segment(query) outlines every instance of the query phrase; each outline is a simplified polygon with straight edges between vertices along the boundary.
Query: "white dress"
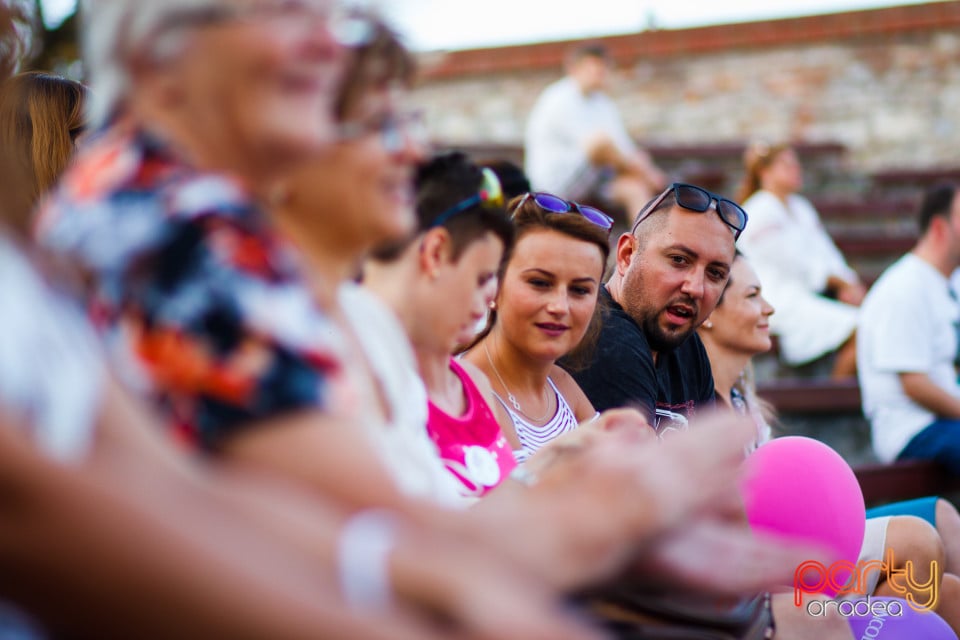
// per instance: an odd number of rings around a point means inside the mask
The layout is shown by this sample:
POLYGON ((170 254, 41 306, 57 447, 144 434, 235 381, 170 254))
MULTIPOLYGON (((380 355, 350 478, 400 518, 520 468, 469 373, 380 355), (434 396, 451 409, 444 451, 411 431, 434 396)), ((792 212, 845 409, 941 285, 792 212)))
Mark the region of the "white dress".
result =
POLYGON ((816 211, 808 200, 795 194, 788 197, 786 204, 770 192, 759 191, 742 203, 750 219, 738 242, 738 247, 751 262, 763 286, 764 296, 776 310, 770 321, 772 332, 777 335, 783 360, 790 365, 803 364, 833 351, 846 341, 856 328, 858 308, 822 296, 831 274, 854 281, 858 278, 849 266, 823 226, 816 211))

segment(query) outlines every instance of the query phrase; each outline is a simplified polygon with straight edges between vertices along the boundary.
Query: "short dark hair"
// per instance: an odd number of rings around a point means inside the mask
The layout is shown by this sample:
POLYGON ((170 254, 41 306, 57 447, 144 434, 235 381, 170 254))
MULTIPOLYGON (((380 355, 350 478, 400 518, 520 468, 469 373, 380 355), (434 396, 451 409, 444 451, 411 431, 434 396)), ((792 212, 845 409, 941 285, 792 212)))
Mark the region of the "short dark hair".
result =
POLYGON ((596 41, 585 41, 577 44, 570 48, 567 53, 566 60, 568 64, 573 63, 587 57, 598 58, 610 63, 611 59, 608 48, 600 42, 596 41))
POLYGON ((939 183, 926 191, 921 202, 917 217, 919 230, 921 235, 927 231, 933 218, 938 215, 943 216, 949 215, 957 189, 956 185, 952 183, 939 183))
POLYGON ((660 194, 656 195, 647 202, 641 210, 634 215, 631 221, 631 226, 632 234, 638 241, 638 248, 644 248, 648 239, 653 236, 663 223, 661 219, 665 219, 663 212, 671 210, 677 205, 675 192, 672 188, 664 198, 653 210, 647 212, 646 209, 660 194), (644 216, 643 222, 637 226, 637 220, 642 212, 644 216))
POLYGON ((497 176, 500 182, 504 197, 508 200, 531 191, 532 189, 528 178, 522 167, 515 163, 507 159, 494 159, 490 160, 479 160, 478 164, 490 168, 497 176))
POLYGON ((477 195, 483 180, 482 169, 461 152, 450 152, 436 155, 419 166, 415 179, 417 228, 414 236, 404 241, 379 248, 373 252, 372 257, 383 262, 397 259, 415 237, 435 226, 439 226, 447 230, 452 240, 453 260, 458 259, 471 243, 490 233, 500 239, 504 246, 504 256, 508 254, 513 245, 514 237, 514 227, 503 207, 482 206, 479 202, 443 220, 440 225, 434 223, 441 215, 465 200, 477 195))

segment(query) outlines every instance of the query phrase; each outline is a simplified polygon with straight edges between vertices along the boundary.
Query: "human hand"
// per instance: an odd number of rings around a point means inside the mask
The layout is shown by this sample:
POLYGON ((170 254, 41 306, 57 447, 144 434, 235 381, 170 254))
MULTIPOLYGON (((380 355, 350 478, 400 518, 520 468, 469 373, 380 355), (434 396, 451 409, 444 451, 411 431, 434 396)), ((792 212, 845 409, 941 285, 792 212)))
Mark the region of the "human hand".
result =
MULTIPOLYGON (((582 421, 576 429, 563 434, 542 447, 524 463, 524 469, 539 480, 549 479, 553 467, 559 462, 563 462, 574 452, 593 445, 597 438, 603 438, 606 432, 617 432, 622 437, 639 441, 648 440, 656 440, 656 432, 650 427, 642 413, 632 408, 617 408, 598 413, 593 419, 582 421)), ((563 475, 567 472, 568 466, 563 464, 555 471, 563 475)))
POLYGON ((860 306, 866 294, 866 288, 859 282, 846 282, 837 290, 837 300, 853 306, 860 306))
POLYGON ((598 640, 603 636, 586 626, 584 622, 560 607, 553 591, 503 556, 493 553, 486 547, 465 542, 440 531, 407 528, 400 536, 391 559, 392 575, 396 576, 397 594, 404 604, 424 614, 445 633, 444 637, 484 640, 515 638, 538 640, 598 640))
POLYGON ((752 532, 747 525, 714 517, 704 517, 686 525, 669 534, 642 554, 637 563, 636 575, 643 578, 645 585, 652 581, 666 585, 726 595, 739 595, 791 585, 796 568, 805 561, 829 559, 830 554, 818 547, 769 535, 752 532))
POLYGON ((512 536, 514 546, 529 544, 529 558, 541 558, 537 565, 548 564, 549 578, 572 587, 621 571, 632 555, 690 520, 697 520, 705 514, 720 518, 743 518, 737 480, 745 446, 756 433, 750 420, 728 413, 699 418, 696 427, 660 442, 654 438, 637 439, 632 430, 615 430, 596 434, 588 446, 564 452, 564 459, 555 461, 552 470, 530 489, 527 514, 540 513, 540 519, 551 524, 535 533, 532 527, 512 536))
POLYGON ((649 439, 656 440, 656 432, 639 410, 632 408, 617 408, 607 410, 601 413, 595 420, 582 424, 580 428, 588 428, 603 431, 616 431, 636 437, 642 440, 649 439))

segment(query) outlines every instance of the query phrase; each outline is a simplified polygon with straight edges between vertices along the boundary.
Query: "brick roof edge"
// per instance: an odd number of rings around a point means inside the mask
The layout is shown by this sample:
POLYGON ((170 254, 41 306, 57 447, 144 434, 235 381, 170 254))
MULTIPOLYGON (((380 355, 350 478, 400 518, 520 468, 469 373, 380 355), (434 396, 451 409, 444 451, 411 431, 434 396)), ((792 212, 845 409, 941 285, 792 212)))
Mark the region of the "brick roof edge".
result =
MULTIPOLYGON (((906 32, 942 30, 960 27, 960 0, 791 18, 681 29, 661 29, 621 35, 591 38, 606 45, 615 61, 632 62, 640 58, 654 58, 690 54, 699 54, 738 48, 765 48, 801 43, 888 35, 906 32)), ((425 80, 529 70, 560 69, 567 48, 580 39, 446 52, 426 52, 422 54, 425 80)))

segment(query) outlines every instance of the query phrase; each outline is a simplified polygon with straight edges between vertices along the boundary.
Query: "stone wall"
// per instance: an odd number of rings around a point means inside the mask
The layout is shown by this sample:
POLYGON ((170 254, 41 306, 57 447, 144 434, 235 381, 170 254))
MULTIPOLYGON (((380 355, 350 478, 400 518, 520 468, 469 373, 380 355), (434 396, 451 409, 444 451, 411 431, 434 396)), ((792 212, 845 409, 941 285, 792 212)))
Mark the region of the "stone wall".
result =
MULTIPOLYGON (((796 140, 812 143, 839 143, 847 147, 847 162, 855 172, 894 168, 960 167, 960 2, 952 1, 831 15, 692 29, 648 31, 632 35, 603 38, 617 62, 610 91, 621 108, 628 128, 639 140, 653 145, 684 145, 740 143, 755 138, 796 140)), ((415 102, 424 108, 434 138, 448 144, 498 143, 520 145, 526 116, 541 89, 560 75, 563 53, 570 43, 555 43, 455 52, 425 59, 426 76, 415 93, 415 102)))

